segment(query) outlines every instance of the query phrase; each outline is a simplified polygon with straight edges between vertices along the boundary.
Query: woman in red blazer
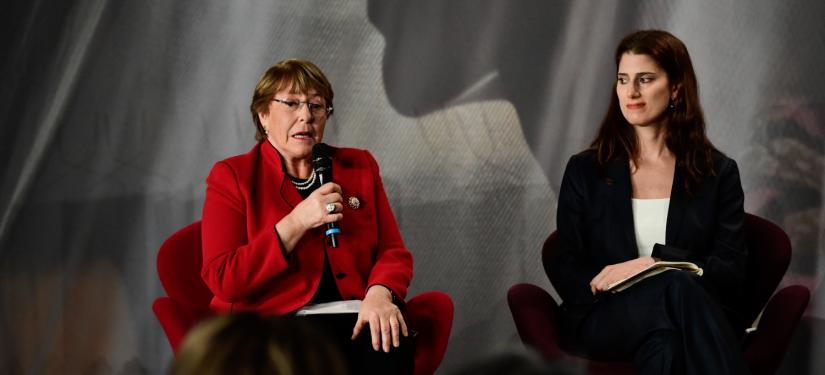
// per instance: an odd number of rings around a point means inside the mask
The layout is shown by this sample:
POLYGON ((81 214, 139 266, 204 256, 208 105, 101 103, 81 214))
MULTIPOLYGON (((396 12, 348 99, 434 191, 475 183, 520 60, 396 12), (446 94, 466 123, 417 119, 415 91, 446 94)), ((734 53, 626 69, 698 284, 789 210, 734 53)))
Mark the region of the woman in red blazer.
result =
POLYGON ((312 62, 301 60, 285 60, 268 69, 257 84, 250 108, 257 131, 257 143, 249 152, 216 163, 207 179, 207 189, 203 215, 203 254, 202 277, 214 294, 212 306, 217 312, 250 311, 279 315, 289 314, 309 304, 343 300, 363 300, 356 319, 348 329, 347 338, 355 339, 364 327, 368 325, 373 349, 387 352, 401 344, 401 338, 409 334, 399 304, 405 298, 412 276, 412 256, 404 245, 383 187, 376 161, 367 151, 349 148, 330 148, 335 181, 321 185, 311 164, 312 146, 322 142, 326 121, 333 112, 333 90, 325 75, 312 62), (338 248, 329 247, 325 238, 326 223, 339 224, 338 248))

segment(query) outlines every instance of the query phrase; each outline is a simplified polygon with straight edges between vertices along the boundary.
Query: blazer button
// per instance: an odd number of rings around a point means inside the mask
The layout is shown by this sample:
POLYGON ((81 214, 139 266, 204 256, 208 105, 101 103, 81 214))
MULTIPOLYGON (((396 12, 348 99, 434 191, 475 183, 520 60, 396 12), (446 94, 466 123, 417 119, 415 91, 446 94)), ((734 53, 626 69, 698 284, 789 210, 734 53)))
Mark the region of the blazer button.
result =
POLYGON ((336 278, 338 279, 342 279, 346 277, 346 274, 342 272, 340 272, 336 274, 336 278))

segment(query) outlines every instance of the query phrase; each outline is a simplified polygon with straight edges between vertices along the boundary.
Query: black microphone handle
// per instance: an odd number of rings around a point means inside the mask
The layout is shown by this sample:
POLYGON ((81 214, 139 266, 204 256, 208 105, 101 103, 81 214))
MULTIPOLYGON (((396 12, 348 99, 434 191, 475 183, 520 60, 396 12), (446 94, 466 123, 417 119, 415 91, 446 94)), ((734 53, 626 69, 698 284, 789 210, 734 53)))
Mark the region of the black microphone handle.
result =
MULTIPOLYGON (((326 229, 325 234, 327 238, 329 245, 334 248, 338 248, 338 243, 337 236, 341 231, 336 222, 326 223, 326 229)), ((316 172, 319 178, 320 186, 332 180, 329 176, 329 168, 319 168, 316 172)))

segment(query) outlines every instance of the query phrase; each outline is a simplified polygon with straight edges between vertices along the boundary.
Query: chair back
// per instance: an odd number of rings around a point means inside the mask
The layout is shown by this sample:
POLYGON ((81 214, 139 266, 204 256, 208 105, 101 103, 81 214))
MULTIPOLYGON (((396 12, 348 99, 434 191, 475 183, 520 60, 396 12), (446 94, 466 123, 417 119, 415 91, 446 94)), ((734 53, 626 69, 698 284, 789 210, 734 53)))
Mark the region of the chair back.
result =
POLYGON ((752 214, 746 214, 745 227, 745 242, 748 252, 748 257, 745 284, 746 282, 744 306, 745 321, 749 323, 754 321, 776 289, 784 275, 789 265, 791 256, 791 243, 785 231, 777 225, 767 220, 752 214))
POLYGON ((558 245, 558 231, 553 231, 547 238, 543 244, 542 253, 542 263, 546 274, 552 281, 551 272, 551 267, 550 267, 553 254, 558 245))
POLYGON ((168 297, 192 313, 196 313, 209 311, 210 303, 213 295, 203 280, 200 275, 202 261, 201 238, 201 222, 197 221, 186 226, 174 233, 164 241, 159 250, 157 260, 158 275, 168 297))

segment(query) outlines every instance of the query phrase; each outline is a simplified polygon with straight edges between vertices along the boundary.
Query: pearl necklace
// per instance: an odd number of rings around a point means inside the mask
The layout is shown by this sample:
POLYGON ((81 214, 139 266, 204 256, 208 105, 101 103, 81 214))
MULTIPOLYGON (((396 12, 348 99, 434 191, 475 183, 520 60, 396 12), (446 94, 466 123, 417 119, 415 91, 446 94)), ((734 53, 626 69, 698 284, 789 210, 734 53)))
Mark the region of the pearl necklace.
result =
POLYGON ((313 169, 309 178, 305 181, 301 182, 297 182, 293 180, 290 179, 290 180, 296 188, 297 190, 301 190, 301 191, 309 189, 315 183, 316 177, 316 173, 314 169, 313 169))

